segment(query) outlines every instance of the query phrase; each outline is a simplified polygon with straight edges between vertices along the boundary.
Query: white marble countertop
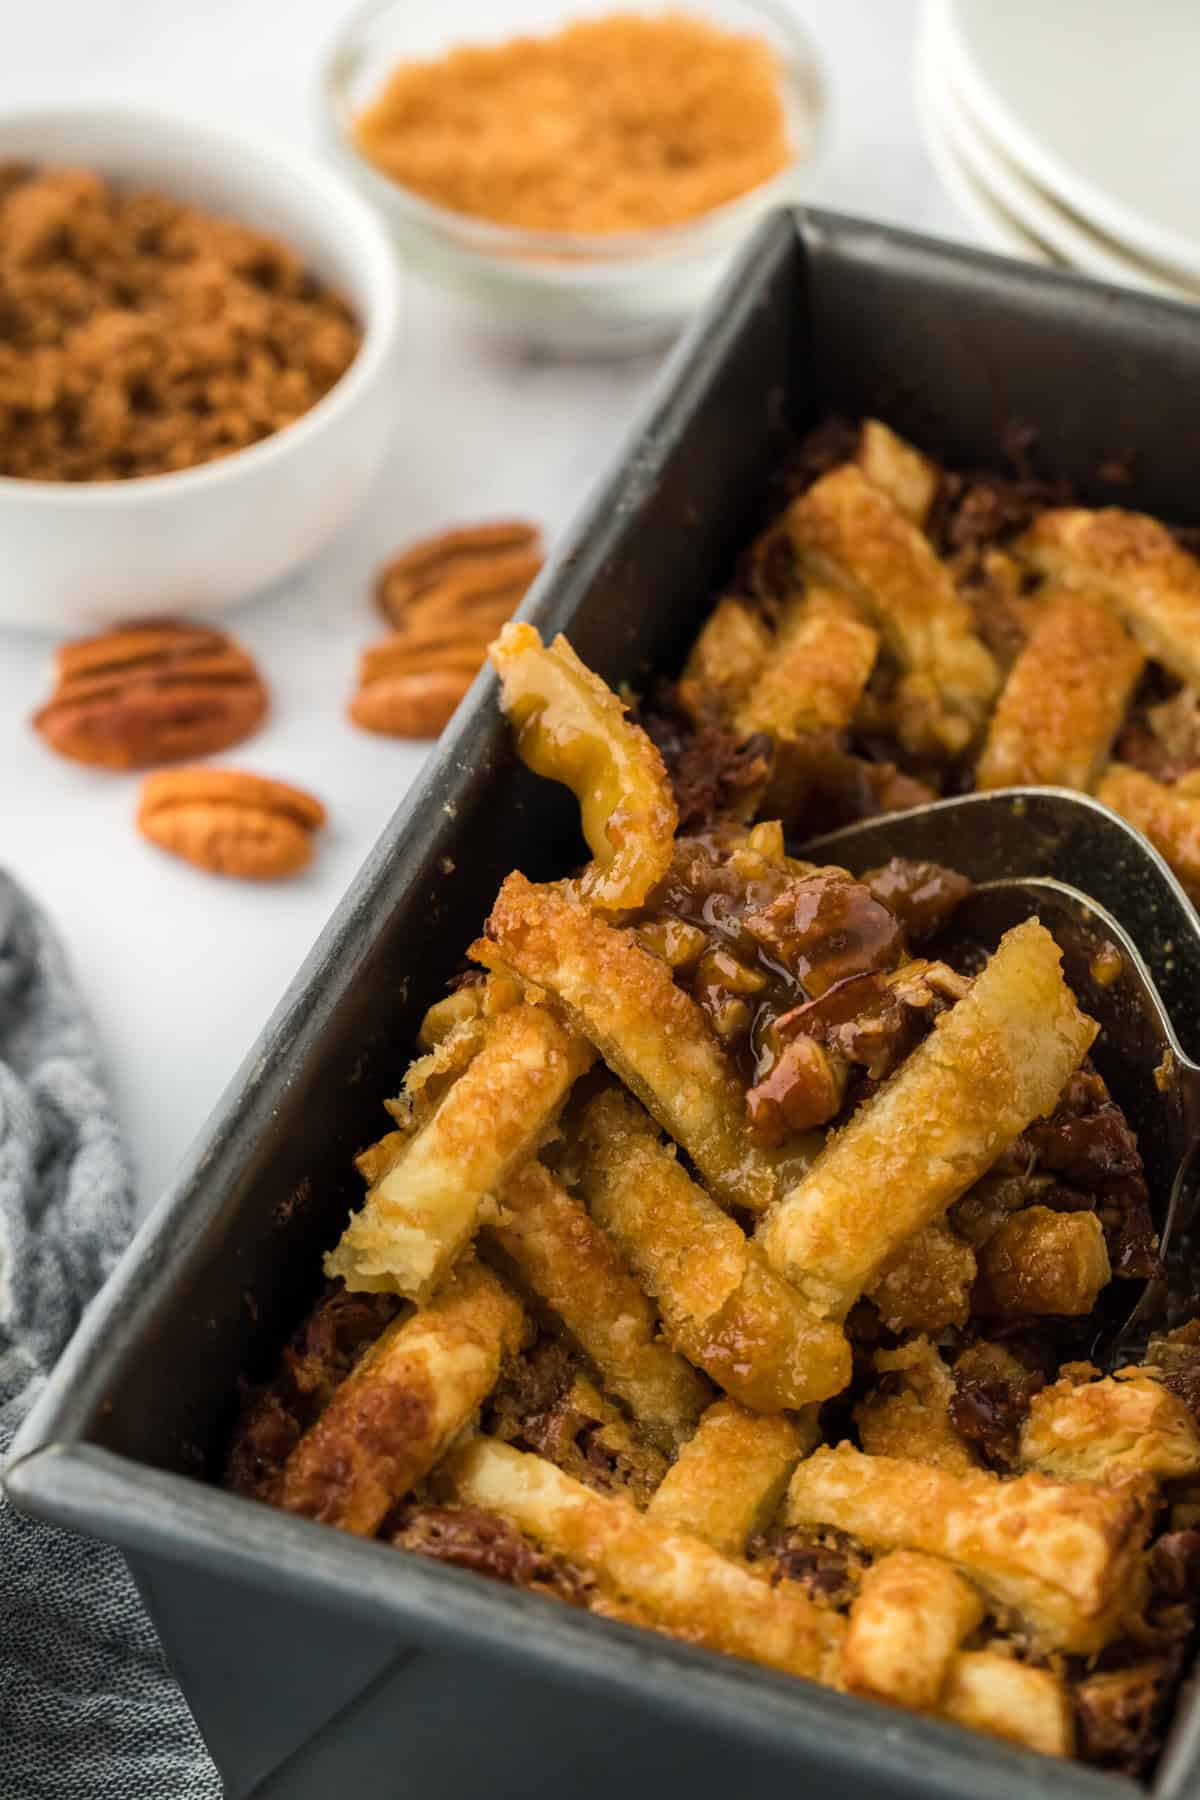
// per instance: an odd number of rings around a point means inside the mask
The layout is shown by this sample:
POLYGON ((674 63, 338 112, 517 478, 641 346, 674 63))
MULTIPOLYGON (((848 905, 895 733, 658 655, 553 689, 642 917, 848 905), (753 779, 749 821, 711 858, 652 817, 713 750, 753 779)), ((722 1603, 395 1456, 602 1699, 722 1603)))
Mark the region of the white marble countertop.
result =
MULTIPOLYGON (((327 553, 301 575, 225 616, 270 677, 276 703, 270 725, 229 760, 312 787, 328 805, 332 823, 315 866, 303 879, 268 890, 205 878, 142 844, 132 826, 137 778, 90 773, 49 755, 26 722, 47 688, 50 639, 0 635, 0 864, 30 888, 58 922, 96 1018, 146 1205, 162 1188, 416 771, 424 749, 355 732, 343 719, 358 651, 378 630, 367 600, 373 568, 408 538, 446 522, 514 512, 542 520, 552 542, 617 449, 655 372, 656 362, 569 364, 509 352, 441 318, 436 297, 412 280, 405 292, 405 366, 396 394, 397 433, 390 466, 369 509, 327 553)), ((338 10, 315 0, 207 0, 203 7, 134 0, 39 0, 10 22, 0 76, 0 106, 78 96, 136 99, 312 138, 312 74, 338 10)), ((952 237, 972 234, 938 186, 920 143, 910 89, 914 0, 793 1, 827 58, 833 99, 832 137, 816 201, 952 237)))

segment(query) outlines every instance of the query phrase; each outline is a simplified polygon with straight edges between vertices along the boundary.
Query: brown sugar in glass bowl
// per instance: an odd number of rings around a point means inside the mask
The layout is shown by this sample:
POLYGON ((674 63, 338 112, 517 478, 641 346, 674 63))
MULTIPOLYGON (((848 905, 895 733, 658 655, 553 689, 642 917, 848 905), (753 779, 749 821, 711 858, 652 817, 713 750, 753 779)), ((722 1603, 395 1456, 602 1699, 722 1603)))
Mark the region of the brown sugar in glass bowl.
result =
POLYGON ((519 348, 589 356, 633 353, 660 346, 690 318, 716 286, 745 237, 772 208, 812 197, 824 133, 826 82, 819 48, 785 0, 685 0, 676 5, 630 0, 508 0, 481 15, 477 0, 359 0, 334 37, 323 66, 321 91, 324 137, 337 162, 383 220, 406 262, 478 328, 519 348), (438 141, 424 140, 439 180, 462 182, 475 145, 490 199, 434 189, 419 176, 410 186, 398 165, 381 166, 361 140, 367 118, 378 117, 400 73, 416 68, 435 71, 436 86, 464 48, 525 66, 532 37, 555 56, 588 35, 609 47, 606 87, 591 81, 582 112, 571 96, 580 76, 545 78, 546 102, 535 125, 526 67, 524 116, 515 119, 502 96, 485 113, 468 104, 438 141), (744 107, 745 80, 732 80, 728 55, 713 74, 712 43, 737 47, 736 68, 767 81, 765 110, 744 107), (649 30, 667 47, 639 73, 628 47, 649 30), (663 72, 682 36, 709 46, 702 58, 677 59, 678 77, 663 72), (740 92, 746 118, 731 117, 730 104, 740 92), (545 219, 545 225, 500 222, 512 216, 545 219), (549 151, 558 133, 564 153, 549 151))
POLYGON ((346 372, 361 343, 361 331, 346 301, 314 277, 298 252, 276 237, 145 188, 110 182, 90 167, 0 162, 0 476, 39 481, 96 482, 152 476, 188 469, 259 442, 309 411, 346 372))
POLYGON ((437 205, 506 226, 548 232, 619 233, 651 230, 692 220, 747 193, 785 169, 792 155, 777 54, 764 36, 728 30, 681 10, 654 15, 625 12, 579 20, 548 36, 515 35, 501 44, 458 46, 439 58, 400 62, 377 97, 353 121, 357 149, 383 174, 437 205))

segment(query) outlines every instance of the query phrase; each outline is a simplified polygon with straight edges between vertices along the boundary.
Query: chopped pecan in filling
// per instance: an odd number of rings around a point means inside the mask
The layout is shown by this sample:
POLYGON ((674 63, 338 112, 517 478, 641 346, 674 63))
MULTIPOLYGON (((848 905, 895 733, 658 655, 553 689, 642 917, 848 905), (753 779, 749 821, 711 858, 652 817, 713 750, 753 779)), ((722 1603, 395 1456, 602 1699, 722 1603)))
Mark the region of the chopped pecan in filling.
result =
POLYGON ((1162 1371, 1163 1384, 1180 1398, 1200 1423, 1200 1320, 1193 1320, 1178 1329, 1152 1340, 1147 1356, 1148 1363, 1162 1371))
POLYGON ((1029 1412, 1030 1400, 1045 1386, 1045 1376, 1038 1368, 1029 1368, 1015 1352, 1001 1343, 984 1340, 963 1350, 953 1367, 955 1390, 949 1404, 949 1419, 962 1438, 977 1449, 984 1462, 998 1469, 1013 1469, 1019 1465, 1020 1430, 1029 1412))
POLYGON ((729 826, 678 840, 670 873, 650 897, 637 925, 642 940, 671 963, 676 979, 701 1006, 719 1040, 733 1054, 747 1082, 746 1119, 754 1143, 777 1148, 789 1136, 827 1123, 863 1094, 863 1081, 879 1082, 893 1069, 945 1007, 961 996, 966 984, 944 965, 907 959, 907 939, 929 936, 944 926, 971 885, 953 871, 897 859, 858 882, 844 873, 791 862, 774 842, 729 826))
POLYGON ((869 1565, 870 1557, 845 1534, 832 1529, 790 1528, 771 1533, 751 1548, 751 1558, 768 1566, 772 1582, 795 1581, 814 1599, 841 1611, 848 1608, 856 1593, 861 1575, 869 1565))
POLYGON ((1114 1105, 1102 1079, 1094 1070, 1082 1069, 1072 1076, 1052 1117, 1032 1125, 1024 1136, 1040 1169, 1062 1179, 1049 1192, 1045 1203, 1068 1208, 1080 1204, 1075 1195, 1096 1210, 1104 1226, 1114 1274, 1149 1280, 1159 1269, 1147 1184, 1136 1140, 1120 1110, 1114 1105))
POLYGON ((540 1553, 521 1533, 494 1514, 475 1507, 415 1503, 401 1509, 392 1522, 389 1540, 394 1546, 522 1588, 548 1594, 574 1605, 584 1604, 592 1584, 586 1574, 561 1558, 540 1553))

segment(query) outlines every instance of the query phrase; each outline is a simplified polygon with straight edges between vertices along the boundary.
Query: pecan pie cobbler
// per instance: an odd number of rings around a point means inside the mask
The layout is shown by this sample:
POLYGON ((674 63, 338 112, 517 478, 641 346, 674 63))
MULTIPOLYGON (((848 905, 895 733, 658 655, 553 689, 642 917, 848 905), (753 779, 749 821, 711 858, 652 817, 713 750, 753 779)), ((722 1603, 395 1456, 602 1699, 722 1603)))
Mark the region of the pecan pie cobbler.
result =
POLYGON ((721 598, 678 681, 639 722, 565 643, 510 623, 491 650, 522 758, 575 791, 592 860, 571 878, 540 885, 510 874, 460 977, 428 1013, 387 1134, 358 1158, 367 1196, 326 1259, 327 1288, 266 1386, 247 1390, 226 1473, 234 1490, 356 1533, 778 1670, 1106 1768, 1142 1772, 1156 1752, 1189 1651, 1200 1562, 1200 1321, 1152 1342, 1143 1362, 1105 1374, 1087 1359, 1104 1290, 1157 1272, 1150 1199, 1135 1138, 1088 1057, 1097 1031, 1065 983, 1053 937, 1033 918, 1011 930, 984 961, 955 944, 955 915, 970 885, 950 869, 896 860, 859 878, 788 854, 803 830, 969 783, 1056 782, 1092 789, 1149 830, 1188 881, 1199 879, 1200 735, 1193 722, 1200 564, 1152 521, 964 488, 874 422, 855 437, 817 439, 784 514, 749 552, 737 588, 721 598))
POLYGON ((1200 560, 1190 552, 1196 536, 1119 507, 1079 508, 1065 486, 1031 479, 969 478, 940 469, 879 421, 855 429, 833 422, 812 435, 781 472, 787 503, 755 541, 701 633, 680 681, 665 689, 646 721, 680 790, 684 827, 716 807, 739 818, 778 817, 791 837, 974 787, 1053 784, 1092 793, 1147 835, 1194 899, 1200 899, 1200 560))

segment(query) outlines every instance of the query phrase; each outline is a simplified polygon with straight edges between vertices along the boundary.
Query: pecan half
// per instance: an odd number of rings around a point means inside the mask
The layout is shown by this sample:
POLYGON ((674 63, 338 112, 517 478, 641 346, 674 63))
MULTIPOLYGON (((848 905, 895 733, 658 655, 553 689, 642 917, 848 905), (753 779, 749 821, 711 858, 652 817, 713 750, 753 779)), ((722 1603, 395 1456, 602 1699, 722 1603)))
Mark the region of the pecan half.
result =
POLYGON ((386 563, 376 580, 375 596, 380 612, 398 630, 410 623, 414 613, 430 602, 438 609, 507 604, 508 608, 489 635, 510 615, 540 569, 542 561, 538 527, 522 520, 503 520, 452 528, 413 544, 386 563))
POLYGON ((325 822, 325 809, 313 796, 286 783, 239 771, 198 767, 153 773, 144 783, 137 818, 140 831, 154 844, 205 871, 247 879, 276 879, 296 873, 312 860, 314 834, 325 822))
POLYGON ((384 735, 414 739, 436 738, 448 722, 471 684, 480 664, 475 664, 468 672, 448 668, 402 673, 364 686, 350 702, 349 717, 361 728, 384 735))
POLYGON ((542 565, 537 528, 516 520, 456 528, 414 545, 386 565, 377 582, 376 597, 381 610, 397 629, 365 652, 360 666, 358 690, 348 706, 351 720, 368 731, 408 738, 434 738, 444 727, 484 662, 487 645, 517 606, 542 565))
POLYGON ((56 653, 56 690, 33 717, 33 726, 56 753, 91 766, 122 770, 215 753, 248 737, 262 721, 268 708, 268 691, 251 656, 227 634, 209 627, 170 620, 157 620, 118 628, 102 635, 65 644, 56 653))

